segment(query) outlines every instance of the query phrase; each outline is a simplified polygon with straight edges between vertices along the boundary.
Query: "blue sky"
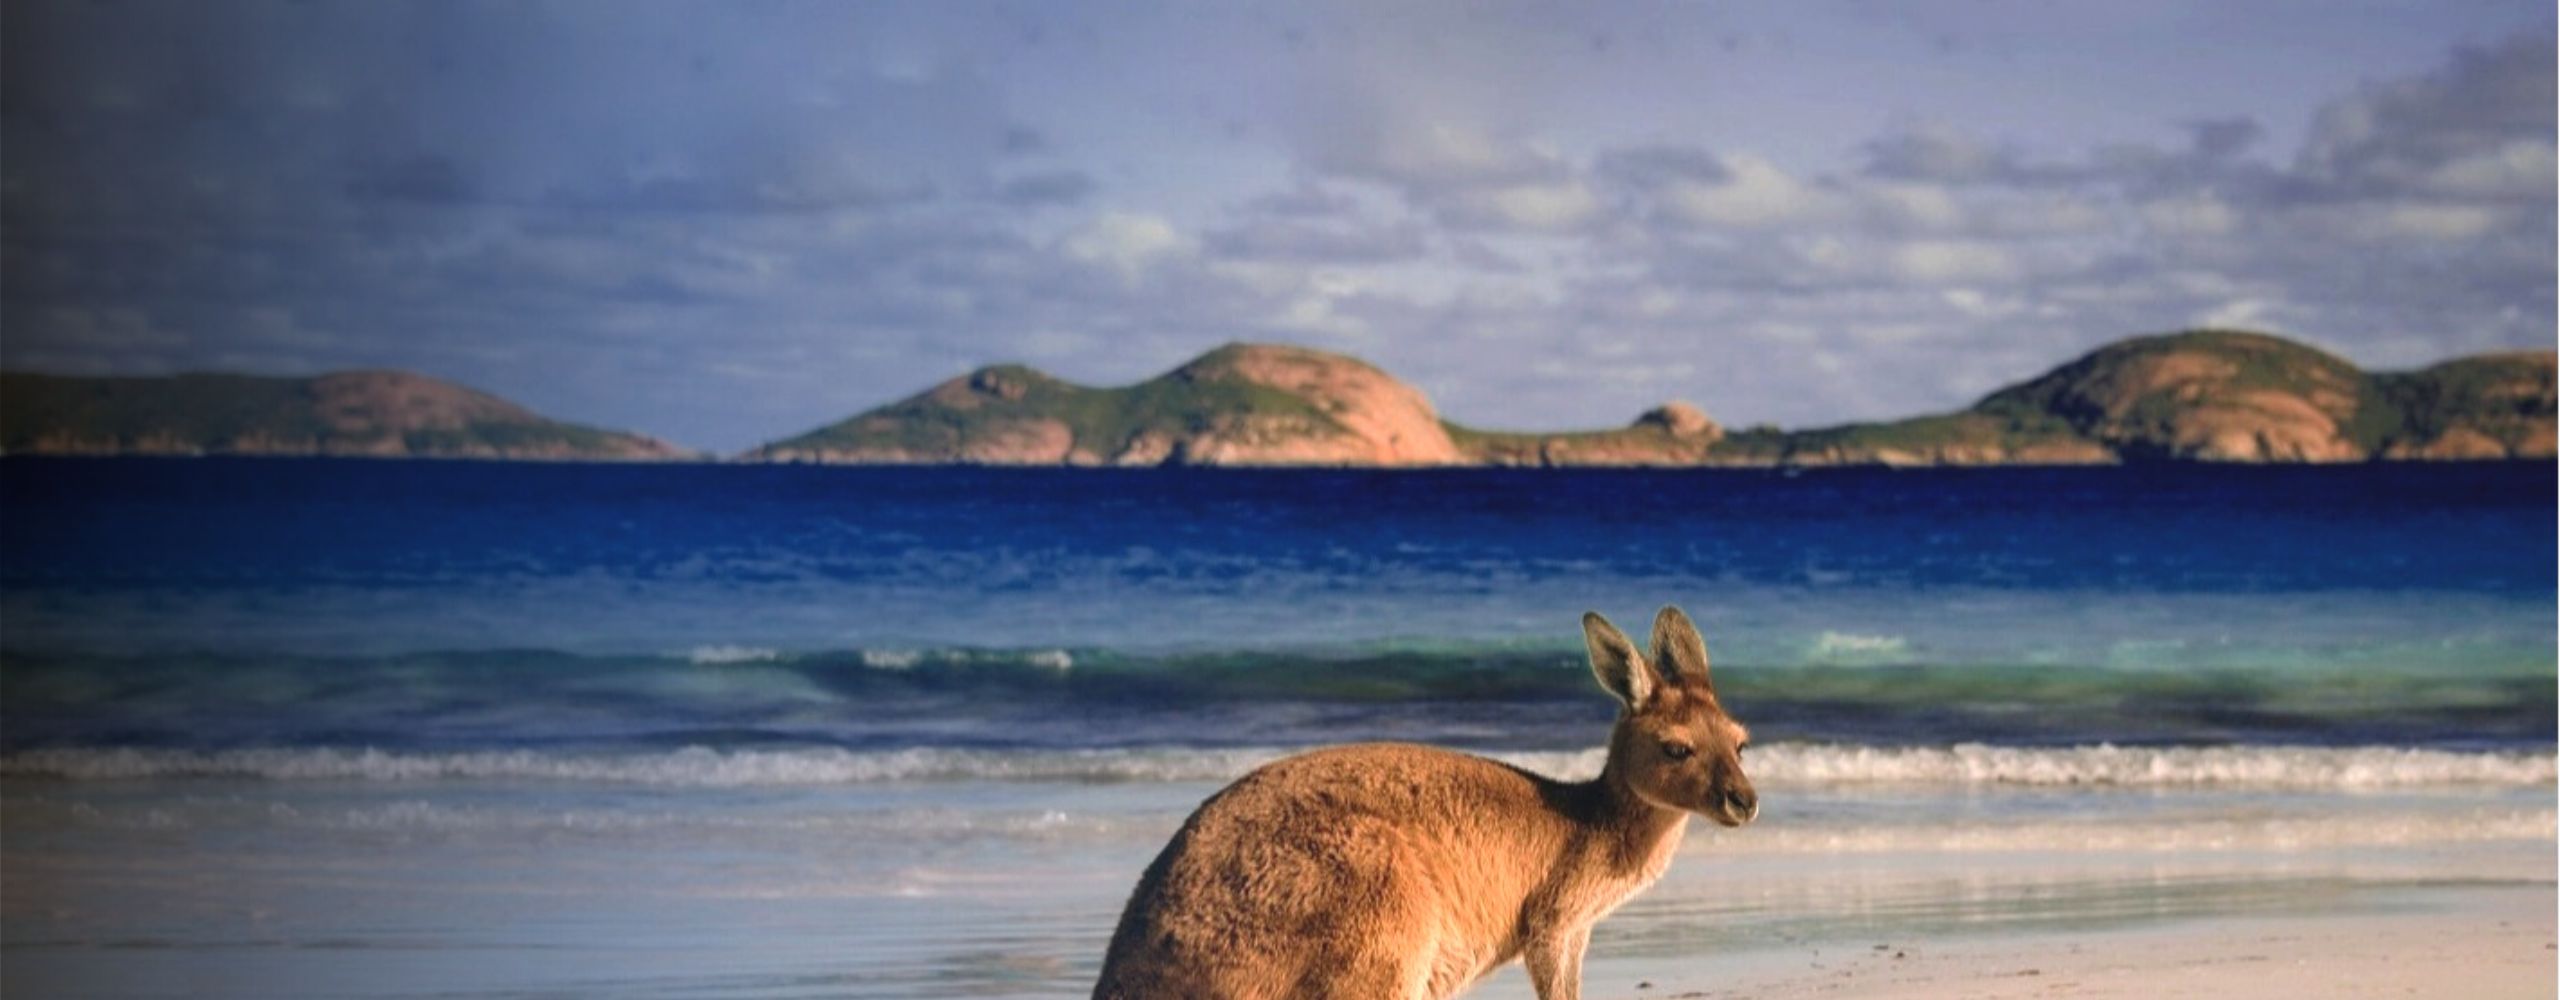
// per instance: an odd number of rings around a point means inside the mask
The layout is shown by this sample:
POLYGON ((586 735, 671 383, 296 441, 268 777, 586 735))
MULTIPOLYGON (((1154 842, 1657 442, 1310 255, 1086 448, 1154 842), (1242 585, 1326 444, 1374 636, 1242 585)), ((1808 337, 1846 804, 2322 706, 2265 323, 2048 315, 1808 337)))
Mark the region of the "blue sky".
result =
POLYGON ((1728 424, 1808 425, 1948 409, 2119 336, 2209 323, 2278 330, 2381 369, 2554 340, 2554 23, 2549 3, 1054 4, 212 3, 15 3, 0 9, 0 363, 17 370, 145 374, 208 369, 295 374, 355 367, 405 367, 483 387, 550 414, 728 451, 803 431, 991 362, 1022 361, 1089 384, 1131 383, 1231 339, 1284 341, 1359 354, 1420 385, 1454 420, 1523 430, 1616 425, 1663 399, 1689 399, 1728 424))

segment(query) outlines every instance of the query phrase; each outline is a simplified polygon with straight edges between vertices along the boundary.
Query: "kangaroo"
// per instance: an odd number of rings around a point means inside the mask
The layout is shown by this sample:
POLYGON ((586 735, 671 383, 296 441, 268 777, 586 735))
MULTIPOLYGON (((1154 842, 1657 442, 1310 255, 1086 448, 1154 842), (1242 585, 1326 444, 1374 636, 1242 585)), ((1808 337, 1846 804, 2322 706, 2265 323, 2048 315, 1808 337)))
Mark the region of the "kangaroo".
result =
POLYGON ((1094 996, 1098 1000, 1168 1000, 1172 998, 1448 998, 1510 961, 1523 957, 1540 1000, 1574 1000, 1579 994, 1581 961, 1593 924, 1661 876, 1673 858, 1692 812, 1733 828, 1757 818, 1759 802, 1738 758, 1748 732, 1722 709, 1710 682, 1704 641, 1684 612, 1665 606, 1654 620, 1649 659, 1597 612, 1582 617, 1590 664, 1602 686, 1621 702, 1600 776, 1582 783, 1560 782, 1489 759, 1419 745, 1373 744, 1330 748, 1282 759, 1249 773, 1201 805, 1142 875, 1113 935, 1094 996))

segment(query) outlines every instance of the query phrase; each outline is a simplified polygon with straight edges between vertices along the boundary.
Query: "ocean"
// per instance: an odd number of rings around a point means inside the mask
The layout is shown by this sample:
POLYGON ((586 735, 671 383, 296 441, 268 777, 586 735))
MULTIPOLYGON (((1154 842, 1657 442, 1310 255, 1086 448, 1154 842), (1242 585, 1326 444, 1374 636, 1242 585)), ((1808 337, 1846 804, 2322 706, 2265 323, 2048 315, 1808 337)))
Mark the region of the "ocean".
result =
MULTIPOLYGON (((1578 615, 1598 609, 1637 636, 1666 602, 1699 621, 1726 705, 1752 728, 1763 819, 1738 831, 1697 824, 1669 879, 1601 927, 1587 969, 1597 995, 1677 966, 2010 931, 2135 926, 2213 915, 2421 906, 2448 883, 2553 891, 2556 493, 2549 463, 1938 470, 1078 470, 16 458, 0 461, 0 991, 13 996, 1081 996, 1135 875, 1198 800, 1257 763, 1312 745, 1393 738, 1468 748, 1564 777, 1593 774, 1612 709, 1582 661, 1578 615)), ((1528 996, 1516 971, 1476 995, 1528 996)))

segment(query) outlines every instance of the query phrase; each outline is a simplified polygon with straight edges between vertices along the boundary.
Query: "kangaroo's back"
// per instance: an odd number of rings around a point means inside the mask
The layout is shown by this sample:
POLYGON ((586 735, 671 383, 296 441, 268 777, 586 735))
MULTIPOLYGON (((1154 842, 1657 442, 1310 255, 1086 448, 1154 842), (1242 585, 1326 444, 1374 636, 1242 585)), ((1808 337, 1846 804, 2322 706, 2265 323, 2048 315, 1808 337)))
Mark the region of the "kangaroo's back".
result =
POLYGON ((1278 761, 1244 777, 1200 806, 1142 877, 1110 946, 1096 998, 1370 996, 1445 996, 1518 953, 1518 913, 1549 872, 1518 861, 1524 856, 1555 857, 1572 841, 1578 794, 1568 786, 1482 758, 1422 746, 1374 744, 1327 749, 1278 761), (1432 960, 1413 964, 1401 956, 1423 953, 1432 960))

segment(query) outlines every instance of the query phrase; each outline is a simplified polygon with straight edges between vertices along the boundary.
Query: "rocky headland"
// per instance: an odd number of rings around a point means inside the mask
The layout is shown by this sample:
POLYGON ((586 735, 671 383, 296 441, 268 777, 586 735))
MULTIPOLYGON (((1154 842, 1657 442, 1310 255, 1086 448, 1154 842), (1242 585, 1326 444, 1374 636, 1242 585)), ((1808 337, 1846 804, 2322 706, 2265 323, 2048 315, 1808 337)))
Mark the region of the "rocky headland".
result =
POLYGON ((1304 348, 1242 344, 1222 347, 1145 383, 1111 390, 1079 386, 1018 365, 989 367, 945 382, 919 395, 750 452, 749 461, 942 464, 949 463, 1101 465, 1320 465, 1385 466, 1466 464, 1468 458, 1422 393, 1363 361, 1304 348))
POLYGON ((401 371, 352 371, 305 378, 196 374, 156 377, 78 377, 20 373, 0 374, 0 451, 13 455, 237 455, 605 461, 677 460, 698 455, 653 438, 550 420, 506 400, 452 383, 401 371))

